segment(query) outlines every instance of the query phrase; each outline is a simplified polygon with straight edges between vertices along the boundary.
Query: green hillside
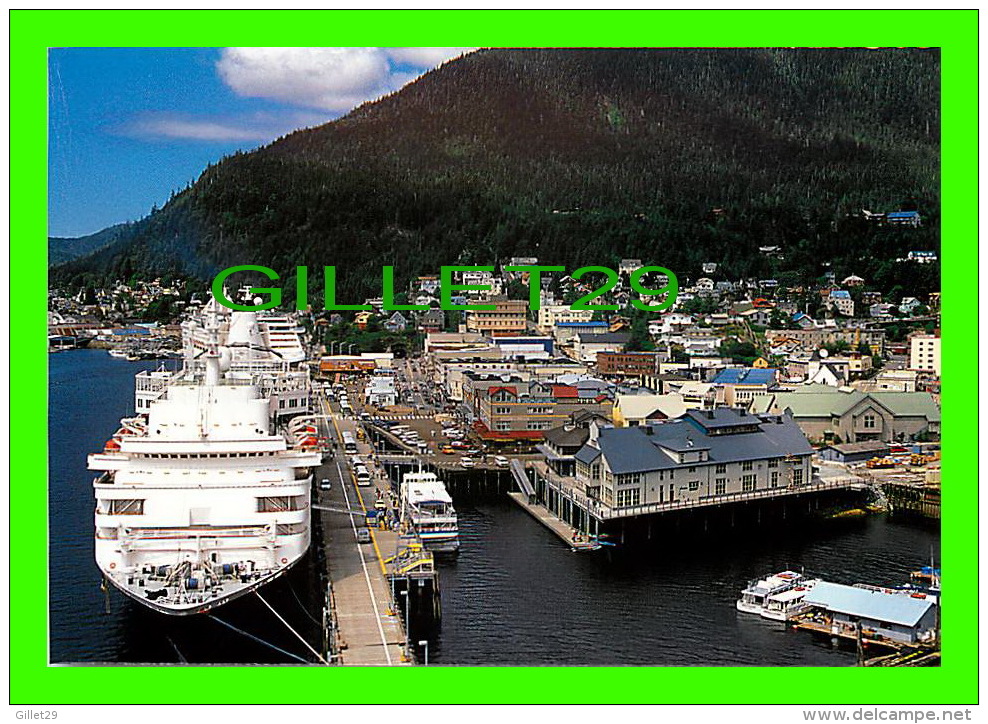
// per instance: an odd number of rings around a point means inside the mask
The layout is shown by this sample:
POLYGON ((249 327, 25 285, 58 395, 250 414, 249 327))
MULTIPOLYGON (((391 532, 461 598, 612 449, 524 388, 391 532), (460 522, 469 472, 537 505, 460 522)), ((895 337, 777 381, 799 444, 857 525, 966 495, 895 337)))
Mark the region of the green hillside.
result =
POLYGON ((379 294, 380 266, 394 264, 400 279, 437 271, 443 263, 494 263, 512 256, 538 256, 544 263, 605 265, 627 256, 665 265, 685 277, 698 277, 702 261, 719 262, 718 275, 815 279, 830 261, 838 275, 856 273, 883 290, 906 284, 916 293, 937 289, 939 268, 931 264, 904 280, 905 266, 890 262, 912 249, 939 249, 939 53, 934 50, 731 49, 717 50, 486 50, 452 61, 392 95, 319 128, 297 132, 257 151, 226 158, 205 170, 196 183, 100 252, 54 268, 53 279, 65 283, 170 270, 205 277, 232 263, 265 264, 287 274, 295 265, 337 265, 340 299, 379 294), (920 229, 893 229, 865 223, 860 210, 919 209, 925 221, 920 229), (769 258, 757 251, 762 245, 782 246, 783 259, 769 258))

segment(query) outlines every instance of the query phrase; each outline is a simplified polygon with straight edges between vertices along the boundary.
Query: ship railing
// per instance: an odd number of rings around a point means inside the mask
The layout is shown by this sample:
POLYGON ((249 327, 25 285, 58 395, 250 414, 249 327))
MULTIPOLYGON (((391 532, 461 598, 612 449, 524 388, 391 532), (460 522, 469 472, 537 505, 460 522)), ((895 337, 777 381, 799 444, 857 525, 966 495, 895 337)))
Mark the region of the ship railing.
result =
POLYGON ((208 528, 180 528, 130 529, 120 537, 122 543, 131 543, 158 540, 174 540, 212 538, 241 538, 264 537, 271 535, 271 527, 263 525, 255 526, 220 527, 208 528))

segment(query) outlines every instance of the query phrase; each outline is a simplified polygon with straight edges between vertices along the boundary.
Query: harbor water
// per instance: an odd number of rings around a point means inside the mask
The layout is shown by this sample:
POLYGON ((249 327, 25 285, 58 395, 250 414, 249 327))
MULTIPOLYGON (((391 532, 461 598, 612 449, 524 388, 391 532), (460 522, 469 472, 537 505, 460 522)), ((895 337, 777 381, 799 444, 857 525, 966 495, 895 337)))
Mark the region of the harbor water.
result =
MULTIPOLYGON (((933 554, 939 560, 938 529, 894 522, 881 516, 823 521, 782 528, 769 525, 710 534, 662 534, 648 544, 577 555, 505 497, 491 495, 454 497, 460 521, 461 551, 456 559, 441 562, 442 625, 428 636, 430 665, 720 665, 853 666, 854 654, 814 642, 810 637, 786 631, 780 624, 737 612, 733 604, 748 580, 791 566, 839 583, 901 584, 933 554)), ((101 448, 122 417, 133 412, 133 375, 156 364, 120 361, 99 350, 78 350, 49 355, 50 658, 53 663, 111 662, 190 663, 297 663, 314 657, 260 602, 252 598, 222 606, 212 616, 180 619, 158 616, 114 591, 104 595, 93 556, 93 473, 86 470, 86 455, 101 448)), ((262 589, 262 596, 318 650, 322 599, 318 562, 311 553, 289 576, 262 589)))

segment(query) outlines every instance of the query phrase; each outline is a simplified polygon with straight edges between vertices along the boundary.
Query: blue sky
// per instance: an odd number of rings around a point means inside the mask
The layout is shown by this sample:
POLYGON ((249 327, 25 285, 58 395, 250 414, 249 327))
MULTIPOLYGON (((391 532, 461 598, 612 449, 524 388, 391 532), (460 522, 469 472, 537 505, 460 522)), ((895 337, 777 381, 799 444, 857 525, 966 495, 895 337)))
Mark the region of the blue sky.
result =
POLYGON ((197 49, 66 48, 49 51, 49 235, 54 236, 82 236, 117 223, 136 220, 196 179, 206 166, 235 151, 256 148, 298 128, 311 127, 335 119, 360 104, 394 90, 446 60, 469 50, 465 48, 233 48, 197 49))

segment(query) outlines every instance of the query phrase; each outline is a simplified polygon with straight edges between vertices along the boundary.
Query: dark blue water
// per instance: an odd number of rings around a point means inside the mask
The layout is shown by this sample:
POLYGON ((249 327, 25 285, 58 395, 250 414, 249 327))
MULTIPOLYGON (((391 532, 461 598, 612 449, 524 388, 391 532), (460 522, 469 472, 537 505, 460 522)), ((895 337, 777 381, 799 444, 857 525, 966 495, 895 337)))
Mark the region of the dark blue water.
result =
MULTIPOLYGON (((480 665, 854 665, 854 654, 814 642, 809 636, 785 631, 780 624, 736 612, 734 602, 747 580, 794 565, 838 583, 900 584, 933 553, 939 560, 939 535, 934 528, 892 522, 883 517, 825 521, 784 528, 772 526, 704 535, 665 535, 651 544, 578 555, 506 499, 456 497, 463 542, 457 560, 440 563, 443 618, 440 629, 430 637, 429 663, 480 665)), ((101 448, 121 417, 133 411, 133 374, 153 364, 116 361, 100 350, 83 350, 50 355, 51 661, 239 662, 290 663, 294 660, 208 618, 174 619, 157 616, 113 591, 108 615, 93 557, 93 494, 85 455, 101 448)), ((317 640, 321 593, 315 561, 309 560, 284 581, 265 589, 264 597, 314 644, 317 640)), ((215 616, 296 656, 306 657, 304 648, 259 603, 239 601, 219 609, 215 616)))
POLYGON ((697 536, 671 534, 652 544, 592 553, 574 553, 509 501, 456 501, 463 535, 461 552, 455 562, 441 563, 443 622, 430 647, 430 661, 437 663, 516 665, 799 665, 854 666, 856 655, 814 642, 808 635, 785 630, 782 624, 735 611, 739 591, 749 580, 793 566, 835 582, 851 583, 900 584, 934 552, 939 557, 939 536, 933 529, 890 522, 885 517, 811 522, 783 530, 763 529, 697 536))

